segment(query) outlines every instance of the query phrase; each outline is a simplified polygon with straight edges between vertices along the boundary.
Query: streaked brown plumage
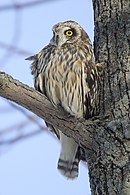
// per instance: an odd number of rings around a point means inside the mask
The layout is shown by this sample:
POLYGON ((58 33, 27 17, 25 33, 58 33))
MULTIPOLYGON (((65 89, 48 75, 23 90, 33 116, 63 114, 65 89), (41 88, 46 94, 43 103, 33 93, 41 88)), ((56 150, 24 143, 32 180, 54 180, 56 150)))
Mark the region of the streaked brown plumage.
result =
MULTIPOLYGON (((96 110, 98 89, 98 75, 97 70, 95 65, 95 61, 92 46, 90 40, 87 34, 80 25, 73 21, 67 21, 60 23, 56 24, 53 28, 54 35, 49 44, 44 48, 37 54, 28 58, 29 60, 33 60, 31 68, 32 68, 32 74, 34 75, 35 83, 35 88, 39 91, 47 96, 54 106, 60 106, 67 112, 71 115, 77 118, 87 118, 91 117, 95 114, 96 110)), ((61 142, 61 150, 60 157, 58 163, 58 168, 63 175, 67 177, 72 179, 78 176, 78 166, 81 156, 80 151, 81 153, 80 147, 73 139, 66 136, 58 130, 55 130, 58 132, 61 142)))

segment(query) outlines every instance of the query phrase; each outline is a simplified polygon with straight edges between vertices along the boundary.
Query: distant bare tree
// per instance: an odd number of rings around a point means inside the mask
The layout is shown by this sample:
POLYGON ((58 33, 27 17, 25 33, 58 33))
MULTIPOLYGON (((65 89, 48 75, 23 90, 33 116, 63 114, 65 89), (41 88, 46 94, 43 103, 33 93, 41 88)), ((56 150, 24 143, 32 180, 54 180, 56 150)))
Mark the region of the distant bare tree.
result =
MULTIPOLYGON (((9 127, 6 127, 7 124, 5 122, 5 127, 3 128, 0 127, 0 145, 3 146, 9 146, 19 141, 30 137, 43 132, 43 130, 47 130, 46 126, 41 126, 40 121, 38 117, 32 114, 31 114, 24 109, 18 106, 17 106, 13 103, 8 102, 9 103, 5 106, 0 105, 0 114, 5 115, 10 112, 11 113, 17 110, 25 116, 26 116, 26 120, 22 120, 9 127), (28 127, 32 123, 37 124, 37 128, 30 132, 31 131, 24 131, 24 129, 28 127), (10 137, 10 135, 8 138, 8 134, 11 134, 15 136, 10 137), (19 132, 21 133, 16 133, 19 132)), ((11 43, 5 43, 1 38, 0 43, 0 48, 5 51, 4 55, 0 55, 0 68, 3 68, 14 54, 16 54, 23 57, 28 56, 32 54, 30 51, 24 50, 18 47, 18 43, 21 37, 21 27, 22 19, 21 10, 26 9, 28 9, 34 6, 34 7, 39 6, 42 4, 52 1, 52 0, 32 0, 21 3, 17 3, 15 2, 17 1, 13 0, 11 4, 6 4, 8 3, 4 2, 0 5, 0 13, 4 12, 5 13, 11 10, 15 11, 14 12, 14 20, 12 24, 13 26, 14 24, 14 29, 13 36, 10 42, 11 43)), ((4 147, 2 147, 2 151, 4 151, 4 147)), ((1 151, 0 149, 0 153, 1 155, 1 151)), ((6 100, 4 101, 7 102, 6 100)))

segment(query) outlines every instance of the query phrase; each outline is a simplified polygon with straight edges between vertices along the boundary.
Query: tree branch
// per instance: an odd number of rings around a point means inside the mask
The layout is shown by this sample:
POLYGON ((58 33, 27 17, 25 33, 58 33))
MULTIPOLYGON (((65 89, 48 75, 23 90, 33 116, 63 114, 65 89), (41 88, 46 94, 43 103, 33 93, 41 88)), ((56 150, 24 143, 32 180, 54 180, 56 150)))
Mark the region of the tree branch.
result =
POLYGON ((47 98, 47 97, 30 87, 22 83, 15 79, 14 79, 9 75, 3 72, 0 72, 0 96, 1 96, 14 102, 20 105, 36 114, 38 116, 54 126, 55 127, 60 129, 67 135, 72 137, 79 143, 83 145, 88 149, 92 149, 93 137, 93 133, 97 128, 97 124, 93 122, 95 121, 89 120, 85 121, 84 119, 80 120, 78 120, 74 118, 69 116, 60 108, 55 108, 47 98))
MULTIPOLYGON (((9 4, 0 6, 0 11, 4 11, 8 10, 17 9, 27 8, 41 4, 48 2, 48 0, 36 0, 37 1, 32 1, 21 3, 9 4)), ((50 1, 52 0, 49 0, 50 1)))

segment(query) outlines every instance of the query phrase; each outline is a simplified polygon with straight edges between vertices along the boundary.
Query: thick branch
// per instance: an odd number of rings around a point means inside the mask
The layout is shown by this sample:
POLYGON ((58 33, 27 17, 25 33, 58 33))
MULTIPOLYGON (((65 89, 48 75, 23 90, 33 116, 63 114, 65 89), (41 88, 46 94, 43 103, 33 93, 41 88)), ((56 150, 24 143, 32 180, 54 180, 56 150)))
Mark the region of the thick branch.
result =
POLYGON ((69 116, 60 109, 62 108, 55 108, 50 102, 47 98, 47 97, 30 87, 14 79, 10 76, 4 73, 5 72, 0 72, 0 96, 1 96, 14 102, 22 106, 31 111, 43 119, 57 128, 61 129, 67 135, 72 137, 78 142, 85 146, 86 148, 90 149, 92 144, 92 135, 93 131, 97 128, 93 121, 86 121, 82 119, 82 121, 76 120, 73 118, 69 116))

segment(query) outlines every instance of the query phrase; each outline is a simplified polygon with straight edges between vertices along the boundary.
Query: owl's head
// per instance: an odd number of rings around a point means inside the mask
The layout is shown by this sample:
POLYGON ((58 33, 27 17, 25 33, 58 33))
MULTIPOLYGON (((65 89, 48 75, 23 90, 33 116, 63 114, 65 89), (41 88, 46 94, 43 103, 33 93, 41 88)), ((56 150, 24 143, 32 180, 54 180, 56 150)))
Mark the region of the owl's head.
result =
POLYGON ((78 41, 81 40, 83 34, 86 34, 87 35, 81 26, 77 23, 73 21, 65 21, 67 22, 62 22, 55 25, 54 26, 52 30, 53 30, 53 37, 50 42, 50 44, 57 46, 55 47, 60 47, 67 43, 70 44, 78 41))

